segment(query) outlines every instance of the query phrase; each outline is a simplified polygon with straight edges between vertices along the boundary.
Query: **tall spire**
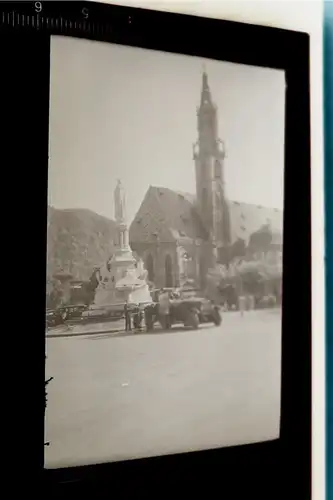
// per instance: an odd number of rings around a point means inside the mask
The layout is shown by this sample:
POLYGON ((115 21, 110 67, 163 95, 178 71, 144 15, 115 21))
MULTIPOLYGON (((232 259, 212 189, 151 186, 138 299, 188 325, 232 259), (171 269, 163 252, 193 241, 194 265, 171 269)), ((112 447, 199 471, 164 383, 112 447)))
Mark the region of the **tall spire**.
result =
POLYGON ((205 66, 203 67, 202 80, 201 103, 201 107, 208 104, 208 105, 213 106, 213 104, 210 90, 208 82, 208 76, 206 71, 205 66))
MULTIPOLYGON (((218 131, 218 124, 217 107, 213 101, 208 81, 208 76, 205 68, 203 68, 202 75, 201 101, 197 113, 197 121, 198 139, 194 147, 194 154, 196 177, 196 186, 198 209, 203 222, 205 226, 210 232, 210 241, 214 249, 214 244, 219 248, 230 241, 230 229, 228 207, 225 198, 224 175, 224 159, 225 155, 223 143, 219 138, 218 131)), ((215 259, 215 251, 209 250, 208 262, 212 258, 213 263, 215 259)))
POLYGON ((217 148, 218 136, 217 109, 213 101, 208 81, 208 77, 205 66, 202 73, 202 78, 201 99, 199 108, 197 108, 197 114, 198 120, 197 125, 199 137, 198 142, 202 153, 205 150, 210 152, 211 154, 215 154, 216 146, 217 148))

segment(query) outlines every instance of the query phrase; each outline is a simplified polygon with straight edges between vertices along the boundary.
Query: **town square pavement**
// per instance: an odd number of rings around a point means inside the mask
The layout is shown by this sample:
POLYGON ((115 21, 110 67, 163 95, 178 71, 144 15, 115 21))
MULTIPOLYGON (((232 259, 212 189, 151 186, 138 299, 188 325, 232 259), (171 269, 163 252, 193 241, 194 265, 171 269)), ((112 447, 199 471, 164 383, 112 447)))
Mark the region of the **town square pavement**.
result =
POLYGON ((45 439, 51 443, 45 450, 45 466, 53 468, 143 457, 272 439, 278 437, 280 410, 281 343, 281 315, 279 310, 249 311, 242 317, 236 312, 225 313, 221 327, 203 325, 196 331, 177 328, 168 333, 157 329, 154 333, 126 334, 121 332, 87 336, 47 338, 46 377, 54 377, 48 386, 48 405, 46 410, 45 439))

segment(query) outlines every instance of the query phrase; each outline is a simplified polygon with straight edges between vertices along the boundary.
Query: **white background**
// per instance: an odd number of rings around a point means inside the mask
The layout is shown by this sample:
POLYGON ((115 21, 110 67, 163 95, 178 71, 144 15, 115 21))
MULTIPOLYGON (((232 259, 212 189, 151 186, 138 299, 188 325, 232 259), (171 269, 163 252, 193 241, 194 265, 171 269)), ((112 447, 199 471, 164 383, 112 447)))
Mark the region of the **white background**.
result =
POLYGON ((201 0, 194 1, 190 0, 168 0, 164 2, 156 0, 129 0, 125 2, 104 0, 103 4, 108 3, 184 13, 276 27, 310 33, 311 97, 311 124, 312 186, 312 232, 313 236, 312 249, 312 278, 313 314, 312 325, 313 337, 312 341, 313 357, 312 369, 313 375, 313 420, 312 424, 313 444, 312 468, 313 500, 319 500, 324 499, 325 464, 324 445, 324 426, 325 404, 324 382, 325 364, 324 350, 325 346, 324 313, 324 222, 323 199, 323 158, 322 67, 322 2, 318 0, 201 0))

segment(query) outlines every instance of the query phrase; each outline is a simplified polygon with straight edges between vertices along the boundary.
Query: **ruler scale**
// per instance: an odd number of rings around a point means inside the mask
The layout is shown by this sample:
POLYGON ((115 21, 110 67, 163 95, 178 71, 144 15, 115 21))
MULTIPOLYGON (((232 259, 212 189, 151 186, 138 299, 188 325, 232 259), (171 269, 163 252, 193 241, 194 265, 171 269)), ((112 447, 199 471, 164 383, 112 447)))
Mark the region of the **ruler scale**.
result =
POLYGON ((125 30, 128 36, 133 30, 133 8, 91 2, 38 2, 17 2, 13 3, 5 2, 0 5, 0 32, 5 33, 15 31, 23 34, 34 32, 47 34, 99 39, 112 42, 117 33, 121 37, 125 30))

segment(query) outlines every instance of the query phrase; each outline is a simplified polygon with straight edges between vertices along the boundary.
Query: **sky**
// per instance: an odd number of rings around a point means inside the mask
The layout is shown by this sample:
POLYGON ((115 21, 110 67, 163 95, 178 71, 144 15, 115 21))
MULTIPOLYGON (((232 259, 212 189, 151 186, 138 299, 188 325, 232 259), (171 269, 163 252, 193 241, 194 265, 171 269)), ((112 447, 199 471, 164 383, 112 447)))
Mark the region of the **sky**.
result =
POLYGON ((139 207, 150 184, 195 194, 195 174, 191 148, 197 139, 197 121, 196 112, 200 99, 203 65, 206 71, 213 99, 218 108, 219 136, 225 143, 227 154, 224 167, 227 197, 231 200, 283 209, 285 73, 280 70, 255 67, 86 40, 55 36, 51 41, 49 152, 49 183, 48 192, 49 204, 56 208, 86 208, 110 218, 114 217, 113 193, 119 178, 126 189, 128 219, 130 223, 139 207))

